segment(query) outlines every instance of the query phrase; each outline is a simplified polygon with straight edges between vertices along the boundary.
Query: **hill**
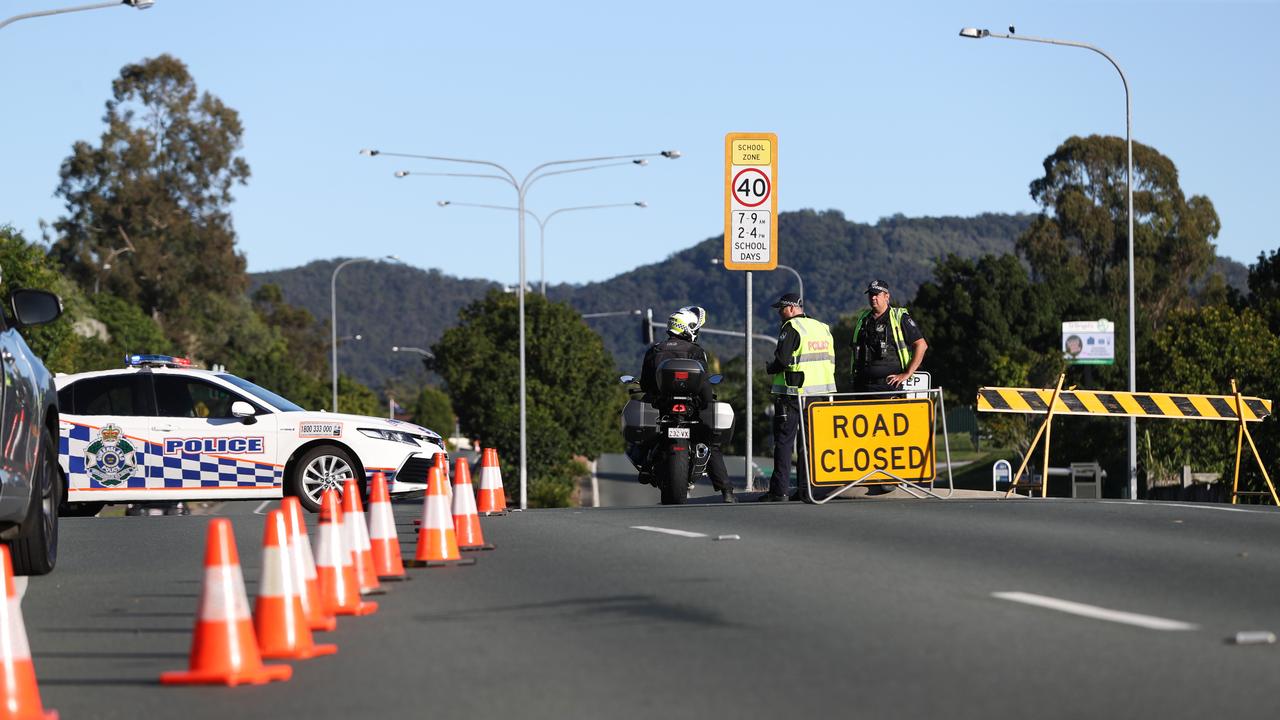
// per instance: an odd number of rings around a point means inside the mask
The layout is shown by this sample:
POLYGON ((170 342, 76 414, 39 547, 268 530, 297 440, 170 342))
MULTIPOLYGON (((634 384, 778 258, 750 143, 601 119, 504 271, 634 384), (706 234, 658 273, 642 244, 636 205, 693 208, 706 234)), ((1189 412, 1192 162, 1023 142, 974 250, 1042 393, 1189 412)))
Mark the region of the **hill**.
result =
MULTIPOLYGON (((803 277, 807 311, 829 323, 866 305, 865 287, 873 277, 889 283, 896 303, 909 304, 921 284, 931 279, 935 261, 949 253, 969 257, 1012 252, 1016 238, 1031 223, 1032 215, 985 214, 974 217, 888 217, 874 224, 850 222, 838 211, 782 213, 779 224, 780 262, 794 268, 803 277)), ((499 285, 489 280, 455 278, 438 272, 385 263, 361 263, 348 266, 339 276, 339 336, 363 334, 361 343, 340 343, 340 369, 376 389, 393 377, 421 380, 426 377, 416 356, 390 353, 393 344, 429 348, 455 320, 460 309, 499 285)), ((657 263, 639 267, 598 283, 548 286, 548 295, 585 313, 653 309, 656 320, 663 321, 669 312, 688 303, 707 307, 709 327, 741 331, 745 305, 745 273, 725 270, 711 261, 722 256, 722 236, 714 235, 657 263)), ((266 282, 278 284, 289 302, 304 307, 324 322, 330 317, 330 277, 339 260, 313 262, 299 268, 252 275, 254 287, 266 282)), ((643 351, 640 320, 633 316, 589 319, 622 370, 636 370, 643 351)), ((768 307, 780 294, 797 290, 794 274, 781 270, 753 273, 755 332, 770 335, 776 331, 776 314, 768 307)), ((1220 257, 1213 269, 1224 274, 1229 284, 1243 290, 1247 271, 1242 264, 1220 257)), ((708 347, 725 358, 742 353, 742 340, 705 336, 708 347)))

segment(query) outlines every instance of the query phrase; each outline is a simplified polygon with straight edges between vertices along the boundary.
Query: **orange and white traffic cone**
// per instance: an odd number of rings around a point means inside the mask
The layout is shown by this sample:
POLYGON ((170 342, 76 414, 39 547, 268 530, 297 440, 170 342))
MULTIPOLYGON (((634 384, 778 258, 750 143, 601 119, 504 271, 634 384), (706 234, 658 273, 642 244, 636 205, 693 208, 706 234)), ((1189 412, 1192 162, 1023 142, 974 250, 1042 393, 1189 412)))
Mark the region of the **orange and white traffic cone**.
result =
POLYGON ((447 457, 445 453, 438 453, 433 457, 434 465, 440 472, 443 479, 446 496, 452 500, 453 494, 453 489, 449 471, 447 457))
POLYGON ((342 536, 342 515, 336 490, 328 489, 322 493, 321 509, 316 564, 320 600, 327 613, 338 615, 367 615, 376 612, 378 605, 374 602, 362 602, 359 593, 359 584, 350 553, 342 536))
POLYGON ((294 561, 288 542, 287 524, 284 510, 273 510, 268 513, 264 535, 262 573, 253 618, 261 655, 265 658, 286 659, 302 659, 337 653, 337 645, 315 645, 303 603, 303 589, 297 585, 298 576, 293 567, 294 561))
POLYGON ((422 523, 418 531, 418 540, 415 558, 404 563, 411 567, 431 567, 455 564, 475 564, 475 559, 461 559, 459 553, 449 502, 443 488, 444 480, 438 468, 433 467, 428 472, 428 491, 424 498, 422 523))
POLYGON ((289 538, 289 548, 293 561, 292 566, 296 579, 309 627, 313 631, 332 631, 336 629, 336 617, 326 611, 319 597, 318 581, 314 556, 305 521, 301 504, 297 497, 287 496, 282 501, 289 538))
POLYGON ((0 544, 0 564, 2 568, 6 599, 0 607, 0 654, 3 666, 0 675, 0 692, 3 696, 0 700, 0 717, 27 720, 58 720, 57 711, 43 709, 40 697, 12 567, 10 552, 8 545, 0 544))
POLYGON ((399 540, 385 475, 381 472, 376 472, 372 475, 369 508, 369 528, 371 551, 375 573, 379 580, 388 581, 408 580, 402 560, 399 540))
POLYGON ((367 523, 360 496, 360 490, 356 480, 349 478, 344 483, 342 501, 344 538, 352 554, 353 565, 357 578, 360 595, 382 594, 386 591, 381 588, 374 568, 367 523))
POLYGON ((455 468, 456 487, 452 503, 452 511, 456 538, 460 551, 492 550, 494 546, 485 542, 480 523, 470 477, 469 463, 461 456, 456 459, 455 468))
POLYGON ((208 525, 202 594, 190 655, 189 671, 164 672, 160 678, 162 684, 221 684, 232 686, 243 684, 262 684, 277 680, 289 680, 293 669, 287 665, 263 665, 250 613, 230 520, 218 517, 208 525))
POLYGON ((479 481, 479 489, 477 505, 479 514, 487 516, 502 515, 506 513, 505 491, 502 482, 496 449, 492 448, 485 448, 482 453, 479 481))

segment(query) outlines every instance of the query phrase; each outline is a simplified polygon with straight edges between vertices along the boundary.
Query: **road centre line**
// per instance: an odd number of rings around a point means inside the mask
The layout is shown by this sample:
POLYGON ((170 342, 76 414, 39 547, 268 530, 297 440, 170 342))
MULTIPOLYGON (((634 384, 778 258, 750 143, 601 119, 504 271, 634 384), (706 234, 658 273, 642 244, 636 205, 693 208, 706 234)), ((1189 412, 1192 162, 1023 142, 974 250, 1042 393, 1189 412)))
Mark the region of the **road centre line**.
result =
POLYGON ((709 537, 705 534, 681 530, 647 526, 631 526, 632 529, 665 534, 689 538, 702 538, 709 537))
POLYGON ((1158 617, 1120 611, 1024 592, 996 592, 991 595, 997 598, 1058 611, 1079 616, 1156 630, 1169 631, 1189 631, 1198 629, 1197 625, 1158 617))

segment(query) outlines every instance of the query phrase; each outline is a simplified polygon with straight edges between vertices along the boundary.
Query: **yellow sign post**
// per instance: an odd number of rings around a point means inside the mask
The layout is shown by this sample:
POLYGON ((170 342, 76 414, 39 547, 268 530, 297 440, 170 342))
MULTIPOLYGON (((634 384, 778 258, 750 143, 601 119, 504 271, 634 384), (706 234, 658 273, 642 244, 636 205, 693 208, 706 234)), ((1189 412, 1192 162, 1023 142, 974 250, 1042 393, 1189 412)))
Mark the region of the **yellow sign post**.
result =
POLYGON ((777 136, 773 133, 730 133, 726 135, 724 268, 735 270, 776 270, 778 253, 777 234, 777 136))
POLYGON ((931 399, 904 400, 842 400, 807 403, 807 430, 809 449, 810 482, 816 486, 925 482, 932 483, 936 474, 936 448, 934 442, 934 408, 931 399))

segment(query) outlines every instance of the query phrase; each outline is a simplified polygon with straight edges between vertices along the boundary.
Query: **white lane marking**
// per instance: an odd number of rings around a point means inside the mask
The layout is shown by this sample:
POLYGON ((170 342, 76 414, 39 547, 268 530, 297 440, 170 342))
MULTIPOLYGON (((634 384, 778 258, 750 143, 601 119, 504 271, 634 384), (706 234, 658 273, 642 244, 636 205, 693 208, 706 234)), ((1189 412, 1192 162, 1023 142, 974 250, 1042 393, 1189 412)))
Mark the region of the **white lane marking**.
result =
POLYGON ((1117 504, 1159 507, 1174 507, 1190 509, 1209 510, 1256 514, 1268 514, 1275 515, 1275 511, 1259 510, 1254 510, 1209 504, 1178 503, 1166 502, 1150 502, 1126 500, 1118 501, 1102 501, 1106 504, 1117 504))
POLYGON ((689 538, 704 538, 709 536, 704 534, 675 529, 664 528, 648 526, 631 526, 631 529, 660 533, 689 538))
POLYGON ((254 514, 264 514, 263 511, 274 501, 268 500, 263 502, 254 510, 254 514))
POLYGON ((993 597, 1049 609, 1089 618, 1136 626, 1154 630, 1173 631, 1189 631, 1199 629, 1196 625, 1179 621, 1104 608, 1035 594, 1020 592, 992 592, 993 597))

